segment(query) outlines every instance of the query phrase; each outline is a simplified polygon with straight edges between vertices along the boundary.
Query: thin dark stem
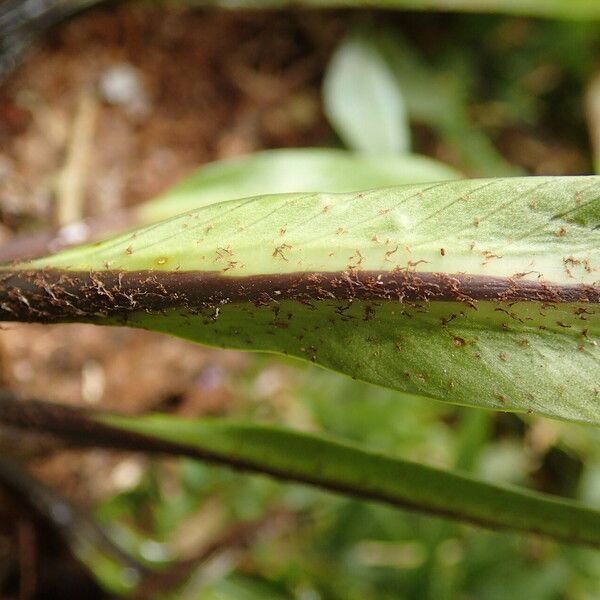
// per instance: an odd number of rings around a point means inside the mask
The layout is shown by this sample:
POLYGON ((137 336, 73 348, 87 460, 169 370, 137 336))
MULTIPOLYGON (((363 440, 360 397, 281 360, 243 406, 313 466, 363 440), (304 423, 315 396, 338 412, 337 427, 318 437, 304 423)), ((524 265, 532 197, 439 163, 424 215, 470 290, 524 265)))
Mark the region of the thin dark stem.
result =
POLYGON ((93 545, 125 566, 133 569, 141 575, 147 571, 143 566, 114 543, 106 532, 94 521, 86 515, 60 494, 28 473, 24 466, 14 460, 0 457, 0 485, 6 489, 13 496, 28 507, 62 537, 69 546, 76 544, 78 540, 85 539, 87 543, 93 545))
POLYGON ((102 412, 78 407, 66 406, 38 400, 21 398, 9 391, 3 389, 0 393, 0 424, 11 427, 58 437, 74 447, 101 447, 119 450, 128 450, 146 452, 181 453, 181 448, 175 444, 164 443, 135 433, 126 433, 94 420, 92 416, 100 416, 102 412))

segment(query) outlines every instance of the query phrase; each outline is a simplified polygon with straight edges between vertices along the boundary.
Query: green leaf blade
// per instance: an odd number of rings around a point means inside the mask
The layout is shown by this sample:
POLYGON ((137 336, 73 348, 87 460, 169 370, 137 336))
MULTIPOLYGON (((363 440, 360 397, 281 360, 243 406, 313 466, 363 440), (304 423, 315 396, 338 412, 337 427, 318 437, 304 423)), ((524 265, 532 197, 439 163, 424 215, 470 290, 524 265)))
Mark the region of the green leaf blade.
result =
POLYGON ((118 238, 9 268, 4 297, 5 318, 31 313, 19 294, 42 307, 38 320, 84 320, 101 323, 120 323, 165 332, 210 345, 283 353, 308 360, 365 381, 430 398, 491 409, 533 413, 600 425, 600 232, 597 227, 600 210, 599 177, 550 177, 450 181, 344 194, 309 193, 251 198, 212 205, 118 238), (75 311, 70 308, 80 289, 86 290, 75 311))
POLYGON ((539 533, 567 541, 598 546, 600 542, 600 513, 568 501, 507 486, 492 485, 466 476, 421 465, 330 438, 268 426, 212 420, 194 421, 158 415, 134 418, 109 415, 94 418, 112 428, 135 433, 170 444, 169 453, 200 457, 240 469, 269 474, 277 478, 311 484, 332 491, 378 501, 401 507, 494 528, 506 528, 539 533))
POLYGON ((53 435, 79 447, 93 447, 187 457, 251 473, 265 474, 278 479, 308 484, 330 491, 493 528, 502 528, 539 533, 567 542, 600 546, 600 512, 569 500, 478 480, 466 475, 422 465, 322 434, 308 433, 267 425, 205 418, 197 420, 158 414, 141 416, 128 416, 43 402, 0 394, 0 420, 5 425, 53 435))
POLYGON ((137 209, 142 223, 152 223, 191 210, 195 210, 208 205, 238 198, 247 198, 260 195, 300 192, 347 192, 413 183, 458 179, 460 174, 444 164, 422 155, 380 153, 372 155, 328 148, 308 148, 304 149, 283 149, 262 151, 250 155, 203 165, 194 173, 159 197, 143 204, 137 209))

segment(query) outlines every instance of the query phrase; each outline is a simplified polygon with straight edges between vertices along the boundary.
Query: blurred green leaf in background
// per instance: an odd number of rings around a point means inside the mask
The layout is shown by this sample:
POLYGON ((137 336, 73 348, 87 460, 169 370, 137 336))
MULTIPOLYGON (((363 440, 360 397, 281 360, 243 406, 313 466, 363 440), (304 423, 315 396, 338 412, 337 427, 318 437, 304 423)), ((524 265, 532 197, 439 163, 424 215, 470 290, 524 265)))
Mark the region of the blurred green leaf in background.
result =
POLYGON ((339 46, 331 60, 328 74, 324 82, 324 106, 331 123, 349 148, 357 150, 375 153, 395 152, 400 153, 408 151, 410 144, 410 132, 403 95, 399 82, 392 69, 376 45, 372 36, 364 35, 356 35, 348 38, 339 46))

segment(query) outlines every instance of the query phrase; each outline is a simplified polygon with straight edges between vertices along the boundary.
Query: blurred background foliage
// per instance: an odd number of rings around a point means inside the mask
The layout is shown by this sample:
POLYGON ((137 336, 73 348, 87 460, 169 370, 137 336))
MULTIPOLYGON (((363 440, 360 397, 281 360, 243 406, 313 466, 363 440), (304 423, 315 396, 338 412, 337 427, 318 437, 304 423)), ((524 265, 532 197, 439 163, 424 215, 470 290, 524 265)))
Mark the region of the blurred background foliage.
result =
MULTIPOLYGON (((156 194, 197 164, 269 148, 308 146, 343 148, 368 153, 381 165, 385 155, 409 179, 412 164, 421 180, 428 167, 440 178, 445 164, 467 176, 592 173, 600 130, 600 90, 594 85, 600 42, 600 22, 546 21, 499 15, 420 14, 365 11, 233 13, 225 18, 201 9, 160 9, 141 3, 96 8, 43 35, 0 90, 0 209, 3 240, 54 221, 65 193, 61 183, 70 149, 89 153, 87 182, 80 182, 76 218, 110 212, 156 194), (84 113, 91 81, 97 131, 91 147, 68 134, 84 113), (409 152, 431 157, 431 162, 410 163, 409 152), (186 87, 194 76, 199 80, 192 92, 186 87)), ((137 597, 260 600, 478 599, 592 600, 600 597, 600 553, 529 536, 489 531, 224 470, 195 462, 97 454, 97 463, 82 463, 72 451, 57 470, 38 458, 34 470, 77 502, 87 505, 115 543, 153 571, 143 576, 119 558, 108 559, 68 538, 70 548, 103 587, 91 584, 90 598, 125 592, 137 597), (109 476, 111 481, 89 493, 73 491, 82 481, 109 476)), ((600 505, 600 435, 593 429, 559 422, 448 406, 369 386, 311 366, 263 356, 195 350, 179 342, 159 347, 152 336, 140 338, 154 353, 150 359, 121 332, 79 347, 78 334, 18 327, 6 333, 2 351, 4 385, 67 402, 91 402, 131 411, 159 409, 185 415, 217 414, 336 434, 414 461, 465 471, 495 482, 509 482, 572 498, 596 507, 600 505), (116 386, 110 395, 103 380, 121 376, 146 389, 145 400, 132 401, 129 388, 116 386), (116 350, 126 369, 115 376, 106 357, 120 344, 133 349, 127 356, 116 350), (136 360, 146 366, 130 373, 136 360), (52 352, 33 347, 46 343, 52 352)), ((7 525, 0 540, 0 586, 8 598, 23 589, 23 540, 7 525)), ((215 166, 191 179, 193 193, 239 194, 249 182, 248 169, 215 166)), ((302 181, 305 162, 279 163, 276 179, 284 185, 302 181)), ((38 573, 36 597, 51 597, 60 582, 38 573)), ((394 178, 392 168, 359 173, 374 186, 394 178)), ((338 172, 318 175, 344 186, 343 168, 354 174, 353 167, 334 164, 338 172)), ((272 178, 264 171, 252 193, 268 192, 272 178)), ((46 541, 37 530, 36 560, 44 561, 46 541)))

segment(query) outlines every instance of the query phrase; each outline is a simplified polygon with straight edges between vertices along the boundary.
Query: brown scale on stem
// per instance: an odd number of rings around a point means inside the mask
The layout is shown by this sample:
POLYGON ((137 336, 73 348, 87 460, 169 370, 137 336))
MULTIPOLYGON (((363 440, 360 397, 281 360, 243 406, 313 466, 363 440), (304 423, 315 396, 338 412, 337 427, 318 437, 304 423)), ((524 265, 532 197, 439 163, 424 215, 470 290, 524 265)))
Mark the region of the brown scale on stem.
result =
POLYGON ((55 269, 5 271, 0 277, 0 320, 34 322, 93 321, 103 317, 127 318, 128 314, 139 312, 157 314, 176 308, 195 314, 206 309, 213 310, 229 303, 251 303, 261 305, 288 300, 305 304, 317 301, 387 301, 414 306, 432 301, 460 302, 474 308, 479 300, 508 303, 533 302, 548 306, 563 303, 600 304, 600 287, 596 285, 568 284, 474 275, 405 271, 381 271, 305 272, 234 277, 221 275, 217 272, 183 271, 110 271, 77 272, 55 269))

